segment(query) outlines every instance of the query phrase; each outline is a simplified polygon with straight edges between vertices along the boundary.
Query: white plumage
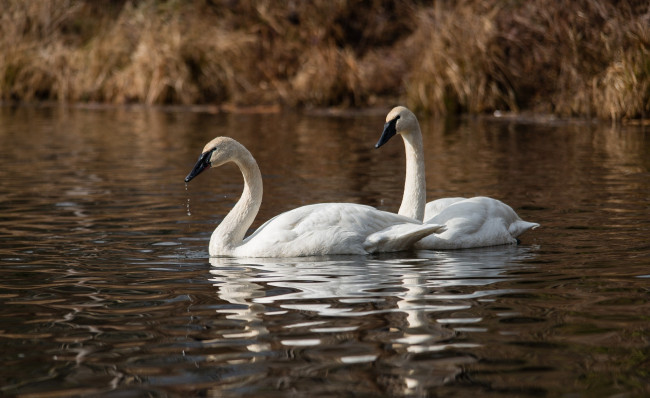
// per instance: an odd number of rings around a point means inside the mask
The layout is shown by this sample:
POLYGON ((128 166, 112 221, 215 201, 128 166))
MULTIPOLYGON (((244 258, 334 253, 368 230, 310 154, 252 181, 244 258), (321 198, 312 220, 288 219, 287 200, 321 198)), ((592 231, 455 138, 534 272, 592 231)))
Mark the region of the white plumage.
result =
POLYGON ((444 198, 426 203, 426 190, 424 156, 420 126, 415 115, 405 107, 399 106, 392 109, 387 116, 383 134, 375 147, 383 146, 394 134, 400 134, 404 142, 406 153, 406 176, 404 196, 398 214, 425 221, 425 223, 444 224, 446 231, 426 237, 416 243, 415 247, 419 249, 455 249, 490 246, 516 243, 518 236, 530 229, 538 228, 539 224, 523 221, 510 206, 496 199, 485 197, 462 198, 464 197, 444 198))
POLYGON ((241 198, 214 231, 210 239, 209 252, 211 256, 256 257, 291 257, 339 254, 362 254, 408 250, 420 239, 434 232, 444 230, 444 226, 414 220, 408 217, 378 210, 369 206, 343 203, 327 203, 304 206, 281 214, 269 220, 244 240, 244 235, 254 220, 262 201, 262 179, 258 166, 250 152, 238 142, 228 137, 217 137, 206 145, 197 163, 185 180, 188 182, 209 166, 216 167, 228 162, 234 162, 240 169, 244 178, 244 188, 241 198))

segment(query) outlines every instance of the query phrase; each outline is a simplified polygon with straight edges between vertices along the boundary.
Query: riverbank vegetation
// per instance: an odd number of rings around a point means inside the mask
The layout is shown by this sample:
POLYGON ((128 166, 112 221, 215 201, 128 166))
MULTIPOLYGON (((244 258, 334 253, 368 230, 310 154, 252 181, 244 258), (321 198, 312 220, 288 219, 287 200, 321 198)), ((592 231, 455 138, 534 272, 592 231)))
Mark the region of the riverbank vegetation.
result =
POLYGON ((0 11, 0 98, 5 101, 57 100, 64 102, 103 102, 114 103, 314 106, 384 106, 402 102, 421 112, 440 114, 468 112, 525 111, 614 119, 647 117, 650 112, 650 7, 646 1, 624 0, 580 0, 565 2, 502 0, 417 1, 397 0, 345 1, 337 0, 291 1, 259 0, 41 0, 37 1, 5 0, 0 11))

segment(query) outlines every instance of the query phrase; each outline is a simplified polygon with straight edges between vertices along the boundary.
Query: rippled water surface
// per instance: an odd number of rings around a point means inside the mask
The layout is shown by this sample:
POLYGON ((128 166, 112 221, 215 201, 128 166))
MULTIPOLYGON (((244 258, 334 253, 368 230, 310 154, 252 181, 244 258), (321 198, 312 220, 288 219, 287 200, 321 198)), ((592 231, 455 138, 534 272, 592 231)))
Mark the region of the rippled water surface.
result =
POLYGON ((428 251, 370 256, 248 260, 208 257, 207 246, 211 231, 239 197, 243 180, 234 165, 206 171, 186 187, 183 181, 209 138, 228 134, 247 146, 258 161, 264 177, 264 202, 253 227, 284 210, 315 202, 356 202, 395 212, 399 206, 404 177, 404 154, 400 139, 374 150, 383 125, 385 111, 344 115, 242 115, 144 109, 79 109, 0 107, 0 395, 29 397, 96 396, 243 396, 248 397, 315 396, 642 396, 650 394, 650 134, 647 129, 583 123, 471 120, 452 123, 422 119, 426 154, 428 197, 489 195, 507 202, 525 219, 543 226, 522 236, 520 245, 457 251, 428 251))

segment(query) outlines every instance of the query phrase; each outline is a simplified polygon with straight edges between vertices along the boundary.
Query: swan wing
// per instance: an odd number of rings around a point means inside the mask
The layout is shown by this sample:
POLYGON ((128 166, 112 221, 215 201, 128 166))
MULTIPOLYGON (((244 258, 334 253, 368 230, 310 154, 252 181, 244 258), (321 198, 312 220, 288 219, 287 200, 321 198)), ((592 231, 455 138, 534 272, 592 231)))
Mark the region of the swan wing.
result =
POLYGON ((428 220, 434 217, 448 207, 454 203, 468 199, 464 197, 449 197, 439 199, 429 202, 425 206, 425 213, 424 220, 428 220))
POLYGON ((391 226, 368 236, 363 245, 364 249, 369 253, 401 251, 411 249, 416 242, 431 234, 441 232, 446 228, 442 225, 436 224, 417 224, 405 223, 391 226))
POLYGON ((366 254, 372 252, 405 250, 422 237, 441 229, 440 225, 424 225, 407 217, 378 210, 372 207, 358 204, 326 203, 304 206, 278 215, 264 224, 244 241, 235 251, 235 255, 241 257, 291 257, 336 254, 366 254))
POLYGON ((489 246, 516 243, 516 237, 531 228, 537 228, 538 224, 523 221, 510 206, 496 199, 485 197, 474 197, 469 199, 449 198, 448 207, 442 206, 445 199, 438 200, 437 209, 438 213, 425 222, 446 225, 446 231, 436 235, 427 236, 416 244, 417 248, 438 249, 454 249, 489 246))

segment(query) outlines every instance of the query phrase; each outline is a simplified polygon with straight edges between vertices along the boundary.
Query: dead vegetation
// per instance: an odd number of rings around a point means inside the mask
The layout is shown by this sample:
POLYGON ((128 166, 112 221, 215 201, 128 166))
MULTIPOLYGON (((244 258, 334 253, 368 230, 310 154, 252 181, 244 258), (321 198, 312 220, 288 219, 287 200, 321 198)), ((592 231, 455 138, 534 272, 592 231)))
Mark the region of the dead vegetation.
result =
POLYGON ((528 110, 570 116, 593 116, 616 119, 647 117, 650 107, 650 6, 646 1, 582 0, 563 2, 500 0, 421 1, 391 0, 356 1, 320 0, 305 2, 262 0, 140 0, 46 0, 38 1, 4 0, 0 15, 0 99, 7 101, 57 100, 64 102, 91 102, 169 104, 202 104, 312 106, 374 106, 404 102, 420 111, 438 114, 528 110))

